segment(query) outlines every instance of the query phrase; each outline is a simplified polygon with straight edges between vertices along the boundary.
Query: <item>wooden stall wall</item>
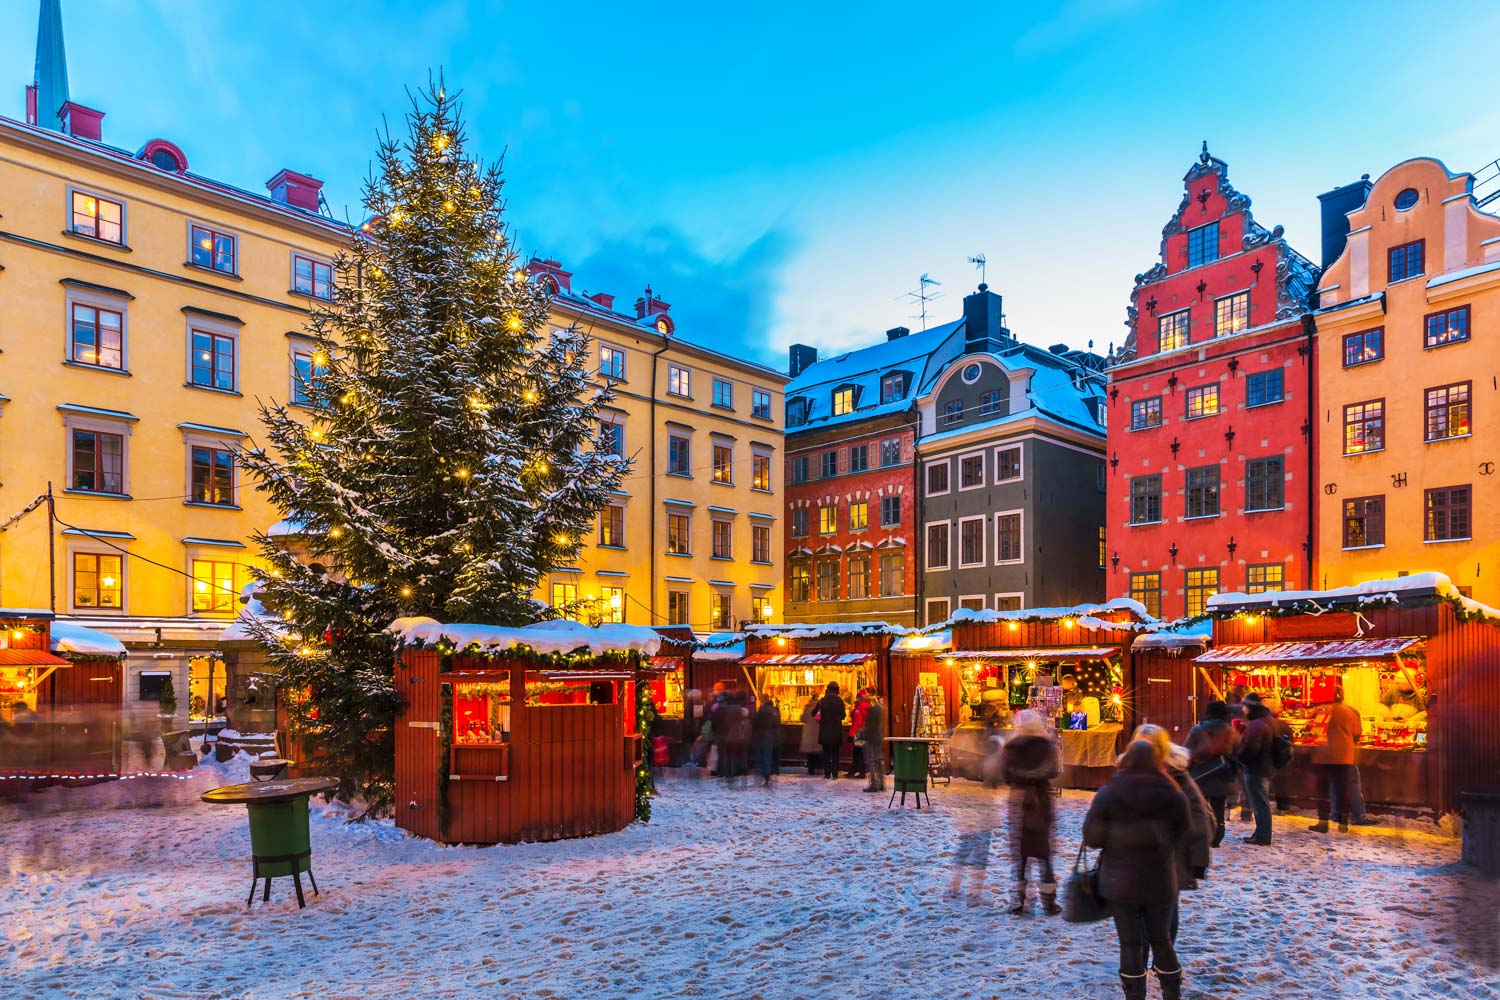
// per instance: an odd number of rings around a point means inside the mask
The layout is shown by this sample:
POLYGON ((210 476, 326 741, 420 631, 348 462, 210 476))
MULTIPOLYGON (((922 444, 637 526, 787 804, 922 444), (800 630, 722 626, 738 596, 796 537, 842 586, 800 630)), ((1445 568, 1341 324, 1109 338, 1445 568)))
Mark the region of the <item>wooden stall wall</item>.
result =
POLYGON ((396 717, 395 748, 396 815, 398 825, 420 836, 439 840, 438 780, 439 766, 439 730, 441 723, 440 654, 432 649, 408 650, 404 650, 395 670, 395 686, 404 706, 396 717))
POLYGON ((884 683, 887 694, 889 736, 911 736, 913 698, 920 673, 937 673, 945 702, 948 729, 968 720, 962 718, 961 689, 958 667, 945 664, 946 654, 918 653, 895 653, 890 656, 887 679, 884 683))
MULTIPOLYGON (((1125 628, 1119 630, 1091 629, 1078 624, 1067 625, 1068 619, 1049 619, 1041 621, 1014 621, 1010 622, 956 623, 951 627, 954 651, 1012 648, 1047 648, 1071 646, 1124 646, 1134 635, 1125 628)), ((1127 627, 1133 620, 1129 612, 1109 612, 1092 616, 1127 627)))
POLYGON ((44 689, 44 701, 56 710, 79 706, 103 705, 116 706, 123 704, 122 664, 117 658, 73 661, 70 666, 57 668, 47 679, 44 689))
POLYGON ((1442 812, 1457 811, 1459 795, 1467 791, 1500 791, 1500 685, 1500 627, 1480 622, 1459 623, 1452 608, 1442 607, 1445 624, 1428 644, 1430 753, 1437 765, 1429 768, 1429 778, 1438 782, 1433 797, 1442 812))
POLYGON ((1164 727, 1175 744, 1184 744, 1191 729, 1196 724, 1200 708, 1213 696, 1203 682, 1194 658, 1203 651, 1202 646, 1174 651, 1181 654, 1173 657, 1168 650, 1132 650, 1130 672, 1134 680, 1127 716, 1130 729, 1124 734, 1127 738, 1136 725, 1151 723, 1164 727))

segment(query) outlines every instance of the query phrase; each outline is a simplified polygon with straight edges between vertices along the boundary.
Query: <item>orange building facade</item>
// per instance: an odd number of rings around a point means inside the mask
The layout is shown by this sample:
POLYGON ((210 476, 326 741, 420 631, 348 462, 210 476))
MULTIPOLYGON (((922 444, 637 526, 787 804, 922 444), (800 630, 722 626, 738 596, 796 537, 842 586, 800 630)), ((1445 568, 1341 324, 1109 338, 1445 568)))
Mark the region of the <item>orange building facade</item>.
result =
POLYGON ((1336 587, 1439 568, 1476 600, 1500 602, 1500 389, 1495 378, 1500 322, 1500 220, 1476 207, 1472 174, 1450 172, 1436 159, 1416 158, 1394 166, 1374 183, 1362 205, 1347 213, 1348 240, 1319 282, 1316 318, 1318 345, 1318 586, 1336 587))

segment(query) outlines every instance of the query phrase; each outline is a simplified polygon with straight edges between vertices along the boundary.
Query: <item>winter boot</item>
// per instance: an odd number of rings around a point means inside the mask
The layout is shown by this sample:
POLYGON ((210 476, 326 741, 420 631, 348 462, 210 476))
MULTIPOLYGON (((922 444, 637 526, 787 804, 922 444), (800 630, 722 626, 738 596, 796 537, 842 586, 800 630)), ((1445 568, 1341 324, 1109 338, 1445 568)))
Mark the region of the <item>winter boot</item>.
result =
POLYGON ((1040 893, 1044 913, 1049 916, 1056 916, 1062 912, 1056 900, 1057 888, 1056 883, 1042 883, 1040 887, 1040 893))
POLYGON ((1016 902, 1009 909, 1010 914, 1019 916, 1026 914, 1026 883, 1022 882, 1018 886, 1016 902))
POLYGON ((1119 978, 1126 1000, 1147 1000, 1147 978, 1145 972, 1135 976, 1120 973, 1119 978))
POLYGON ((1163 1000, 1181 1000, 1181 994, 1182 972, 1180 968, 1169 972, 1155 970, 1160 985, 1163 1000))
POLYGON ((1323 833, 1328 833, 1330 828, 1327 820, 1319 820, 1319 822, 1313 825, 1308 828, 1310 832, 1323 833))

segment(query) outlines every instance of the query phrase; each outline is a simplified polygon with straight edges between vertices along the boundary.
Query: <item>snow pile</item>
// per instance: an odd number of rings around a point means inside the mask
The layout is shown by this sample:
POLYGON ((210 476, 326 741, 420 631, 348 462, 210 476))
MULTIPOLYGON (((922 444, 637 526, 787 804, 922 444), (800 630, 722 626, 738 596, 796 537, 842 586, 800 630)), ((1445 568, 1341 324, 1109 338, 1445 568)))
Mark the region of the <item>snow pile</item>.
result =
POLYGON ((856 635, 874 636, 879 635, 902 636, 912 634, 918 630, 879 621, 864 622, 760 624, 749 626, 746 631, 750 636, 801 639, 809 639, 856 635))
POLYGON ((1206 620, 1183 626, 1175 622, 1158 630, 1141 635, 1131 644, 1134 650, 1178 650, 1203 648, 1212 642, 1212 623, 1206 620))
POLYGON ((127 650, 123 643, 103 632, 61 620, 54 620, 50 626, 51 648, 53 653, 95 657, 122 658, 127 655, 127 650))
POLYGON ((647 627, 608 623, 593 627, 578 622, 562 620, 545 621, 519 628, 465 624, 442 624, 429 617, 403 617, 392 622, 387 631, 393 634, 404 644, 434 645, 445 639, 460 651, 475 647, 485 653, 496 653, 525 646, 540 654, 567 654, 585 650, 595 656, 608 652, 636 651, 648 656, 656 654, 662 642, 661 634, 647 627))
POLYGON ((1028 622, 1073 619, 1083 628, 1118 630, 1137 628, 1134 624, 1109 622, 1096 616, 1103 613, 1126 611, 1148 624, 1156 623, 1157 619, 1150 615, 1142 603, 1133 599, 1120 597, 1112 599, 1102 604, 1083 604, 1071 607, 1050 607, 1010 610, 992 610, 958 609, 944 625, 968 623, 1028 622))
POLYGON ((280 619, 273 617, 257 596, 262 586, 258 581, 247 584, 242 590, 242 608, 232 623, 219 637, 219 642, 242 641, 252 640, 256 638, 250 629, 250 620, 258 619, 269 624, 278 629, 283 627, 280 619))
POLYGON ((1369 581, 1351 586, 1318 591, 1272 591, 1252 595, 1234 592, 1217 594, 1208 599, 1207 607, 1210 612, 1230 612, 1247 607, 1281 607, 1300 603, 1325 604, 1376 604, 1396 602, 1406 597, 1434 594, 1439 597, 1456 601, 1470 614, 1500 621, 1500 610, 1463 596, 1449 576, 1439 572, 1426 572, 1393 579, 1369 581))
POLYGON ((952 646, 952 630, 945 629, 922 635, 908 635, 897 638, 892 644, 891 649, 892 654, 904 653, 919 654, 951 651, 952 646))
POLYGON ((744 633, 725 632, 710 634, 703 643, 696 647, 693 653, 694 660, 713 661, 736 661, 744 658, 746 654, 745 637, 744 633))
POLYGON ((298 537, 306 533, 306 525, 301 521, 289 519, 284 519, 276 522, 267 529, 266 536, 273 538, 298 537))

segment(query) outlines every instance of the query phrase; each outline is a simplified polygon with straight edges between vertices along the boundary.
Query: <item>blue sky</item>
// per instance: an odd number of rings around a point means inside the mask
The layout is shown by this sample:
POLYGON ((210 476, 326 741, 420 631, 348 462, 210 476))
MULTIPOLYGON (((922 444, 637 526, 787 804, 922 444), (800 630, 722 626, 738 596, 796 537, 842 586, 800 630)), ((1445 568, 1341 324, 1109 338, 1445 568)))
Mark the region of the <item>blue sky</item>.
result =
MULTIPOLYGON (((1232 4, 1083 0, 1050 5, 885 2, 827 5, 405 2, 386 0, 304 6, 239 2, 62 0, 73 98, 105 111, 105 140, 133 148, 158 135, 183 147, 194 170, 255 189, 284 165, 324 178, 330 204, 354 217, 381 116, 400 117, 406 84, 420 84, 434 66, 464 91, 473 149, 488 158, 504 153, 511 217, 524 251, 554 255, 575 272, 575 286, 633 301, 648 281, 672 305, 681 335, 784 368, 786 344, 805 341, 828 353, 877 341, 891 325, 917 326, 904 295, 925 271, 942 282, 936 318, 951 318, 978 277, 966 257, 985 253, 990 286, 1004 295, 1011 328, 1029 342, 1118 343, 1133 276, 1154 263, 1161 228, 1180 198, 1182 177, 1206 137, 1264 225, 1284 224, 1295 246, 1317 258, 1317 193, 1417 155, 1436 155, 1454 169, 1474 169, 1500 156, 1500 107, 1483 84, 1500 18, 1496 4, 1448 5, 1440 17, 1408 3, 1232 4)), ((0 2, 0 89, 0 113, 20 117, 34 59, 36 2, 0 2)))

